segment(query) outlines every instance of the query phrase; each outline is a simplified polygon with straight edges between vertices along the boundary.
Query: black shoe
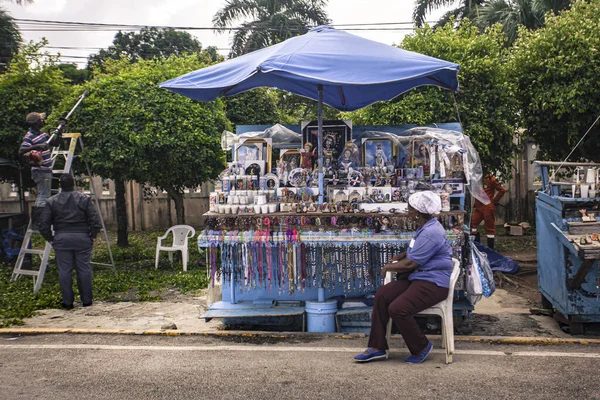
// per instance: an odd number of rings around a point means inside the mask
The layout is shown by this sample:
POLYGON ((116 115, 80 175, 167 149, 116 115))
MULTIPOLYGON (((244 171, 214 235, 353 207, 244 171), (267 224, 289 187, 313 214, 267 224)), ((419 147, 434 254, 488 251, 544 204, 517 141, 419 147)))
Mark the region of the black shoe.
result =
POLYGON ((84 302, 83 307, 87 307, 92 306, 93 302, 88 302, 90 303, 85 303, 84 302))
POLYGON ((74 308, 73 304, 68 305, 64 303, 62 303, 62 307, 67 310, 72 310, 74 308))
POLYGON ((491 249, 494 249, 495 239, 496 238, 487 238, 487 247, 491 249))

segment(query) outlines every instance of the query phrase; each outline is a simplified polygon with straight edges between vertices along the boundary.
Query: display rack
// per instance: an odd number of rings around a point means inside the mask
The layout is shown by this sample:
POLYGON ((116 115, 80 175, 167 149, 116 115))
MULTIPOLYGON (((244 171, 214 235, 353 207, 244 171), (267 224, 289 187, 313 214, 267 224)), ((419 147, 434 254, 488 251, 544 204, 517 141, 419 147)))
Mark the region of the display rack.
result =
MULTIPOLYGON (((419 128, 399 137, 387 132, 366 133, 339 147, 342 159, 328 172, 321 203, 314 178, 316 169, 296 168, 299 162, 309 168, 312 158, 302 157, 302 152, 285 152, 273 170, 261 175, 252 175, 244 168, 248 163, 233 162, 221 176, 215 192, 210 194, 210 211, 205 214, 205 230, 198 236, 198 246, 206 251, 210 282, 209 289, 219 288, 223 298, 211 305, 201 318, 256 318, 302 316, 308 304, 329 304, 335 299, 341 307, 340 314, 349 314, 347 306, 366 312, 368 299, 384 283, 381 268, 394 256, 406 250, 417 229, 414 219, 407 217, 407 198, 419 190, 434 190, 441 196, 443 211, 436 217, 446 229, 453 254, 464 266, 469 260, 468 211, 465 206, 468 189, 482 174, 478 158, 467 138, 458 132, 424 128, 419 128), (292 169, 287 168, 286 162, 294 163, 292 169), (293 158, 298 153, 299 161, 293 158)), ((463 298, 464 273, 456 287, 456 299, 463 298)), ((474 308, 457 302, 457 309, 469 311, 474 308)), ((269 146, 260 147, 269 150, 278 145, 270 139, 269 146)), ((260 137, 253 135, 253 143, 260 143, 260 137)), ((313 146, 304 146, 307 153, 313 146)))

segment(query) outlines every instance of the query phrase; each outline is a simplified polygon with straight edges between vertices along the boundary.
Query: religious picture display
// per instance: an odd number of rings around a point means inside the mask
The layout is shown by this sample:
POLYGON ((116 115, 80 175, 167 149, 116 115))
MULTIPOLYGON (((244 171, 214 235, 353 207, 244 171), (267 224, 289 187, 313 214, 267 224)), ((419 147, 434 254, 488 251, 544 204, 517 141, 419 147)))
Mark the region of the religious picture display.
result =
POLYGON ((464 167, 463 164, 463 157, 462 153, 458 152, 452 154, 450 161, 451 161, 451 177, 454 178, 462 178, 464 173, 463 172, 464 167))
POLYGON ((365 166, 383 168, 389 165, 393 165, 394 150, 392 140, 372 139, 370 140, 366 140, 363 145, 364 149, 363 154, 365 166))
MULTIPOLYGON (((325 153, 323 154, 324 158, 327 153, 331 153, 332 159, 337 160, 343 153, 346 143, 352 139, 350 121, 323 121, 323 146, 325 153)), ((307 143, 311 143, 313 152, 317 161, 319 157, 318 148, 318 126, 317 121, 312 121, 309 123, 303 122, 302 134, 303 138, 303 146, 307 143)))
POLYGON ((412 155, 412 168, 423 167, 423 171, 426 176, 429 172, 430 156, 430 149, 428 144, 423 140, 413 140, 411 145, 412 155))
POLYGON ((236 161, 243 163, 247 161, 264 160, 262 152, 263 144, 261 143, 249 143, 236 146, 236 161))
POLYGON ((280 156, 280 160, 281 164, 280 165, 283 171, 287 171, 288 173, 292 170, 301 167, 301 153, 297 150, 288 150, 284 152, 282 150, 282 155, 280 156))

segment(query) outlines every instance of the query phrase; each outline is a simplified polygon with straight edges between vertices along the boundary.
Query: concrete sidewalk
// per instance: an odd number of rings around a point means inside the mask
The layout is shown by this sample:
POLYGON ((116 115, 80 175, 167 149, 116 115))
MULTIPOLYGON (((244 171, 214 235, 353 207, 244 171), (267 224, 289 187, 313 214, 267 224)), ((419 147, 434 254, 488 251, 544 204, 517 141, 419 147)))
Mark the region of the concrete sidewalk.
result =
MULTIPOLYGON (((285 333, 277 332, 225 331, 220 321, 215 319, 207 323, 198 317, 206 310, 206 295, 190 296, 172 292, 167 297, 169 301, 153 302, 96 302, 90 307, 77 307, 73 310, 51 309, 39 311, 37 316, 24 320, 24 325, 19 327, 0 329, 0 334, 73 333, 195 335, 255 335, 260 334, 280 336, 285 335, 300 335, 304 333, 292 332, 285 333)), ((456 334, 456 341, 492 341, 502 343, 512 342, 525 344, 538 343, 560 343, 589 342, 585 337, 574 338, 561 330, 557 322, 550 317, 530 315, 528 300, 498 288, 496 293, 488 299, 483 299, 476 305, 470 325, 472 331, 467 335, 456 334)), ((337 333, 330 336, 346 337, 365 336, 364 334, 351 334, 337 333)), ((600 340, 592 337, 591 342, 600 340)))

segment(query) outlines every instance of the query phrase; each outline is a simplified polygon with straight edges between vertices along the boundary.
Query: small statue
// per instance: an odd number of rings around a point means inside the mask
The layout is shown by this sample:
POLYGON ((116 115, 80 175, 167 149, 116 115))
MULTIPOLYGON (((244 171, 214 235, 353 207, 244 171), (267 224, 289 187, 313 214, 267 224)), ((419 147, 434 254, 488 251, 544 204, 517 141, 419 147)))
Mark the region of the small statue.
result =
POLYGON ((301 153, 301 167, 307 169, 311 171, 313 170, 316 156, 312 143, 308 142, 307 141, 304 145, 304 149, 301 153))
POLYGON ((381 231, 385 232, 389 230, 389 226, 390 222, 389 218, 386 216, 385 216, 381 218, 380 225, 381 223, 380 229, 381 231))

